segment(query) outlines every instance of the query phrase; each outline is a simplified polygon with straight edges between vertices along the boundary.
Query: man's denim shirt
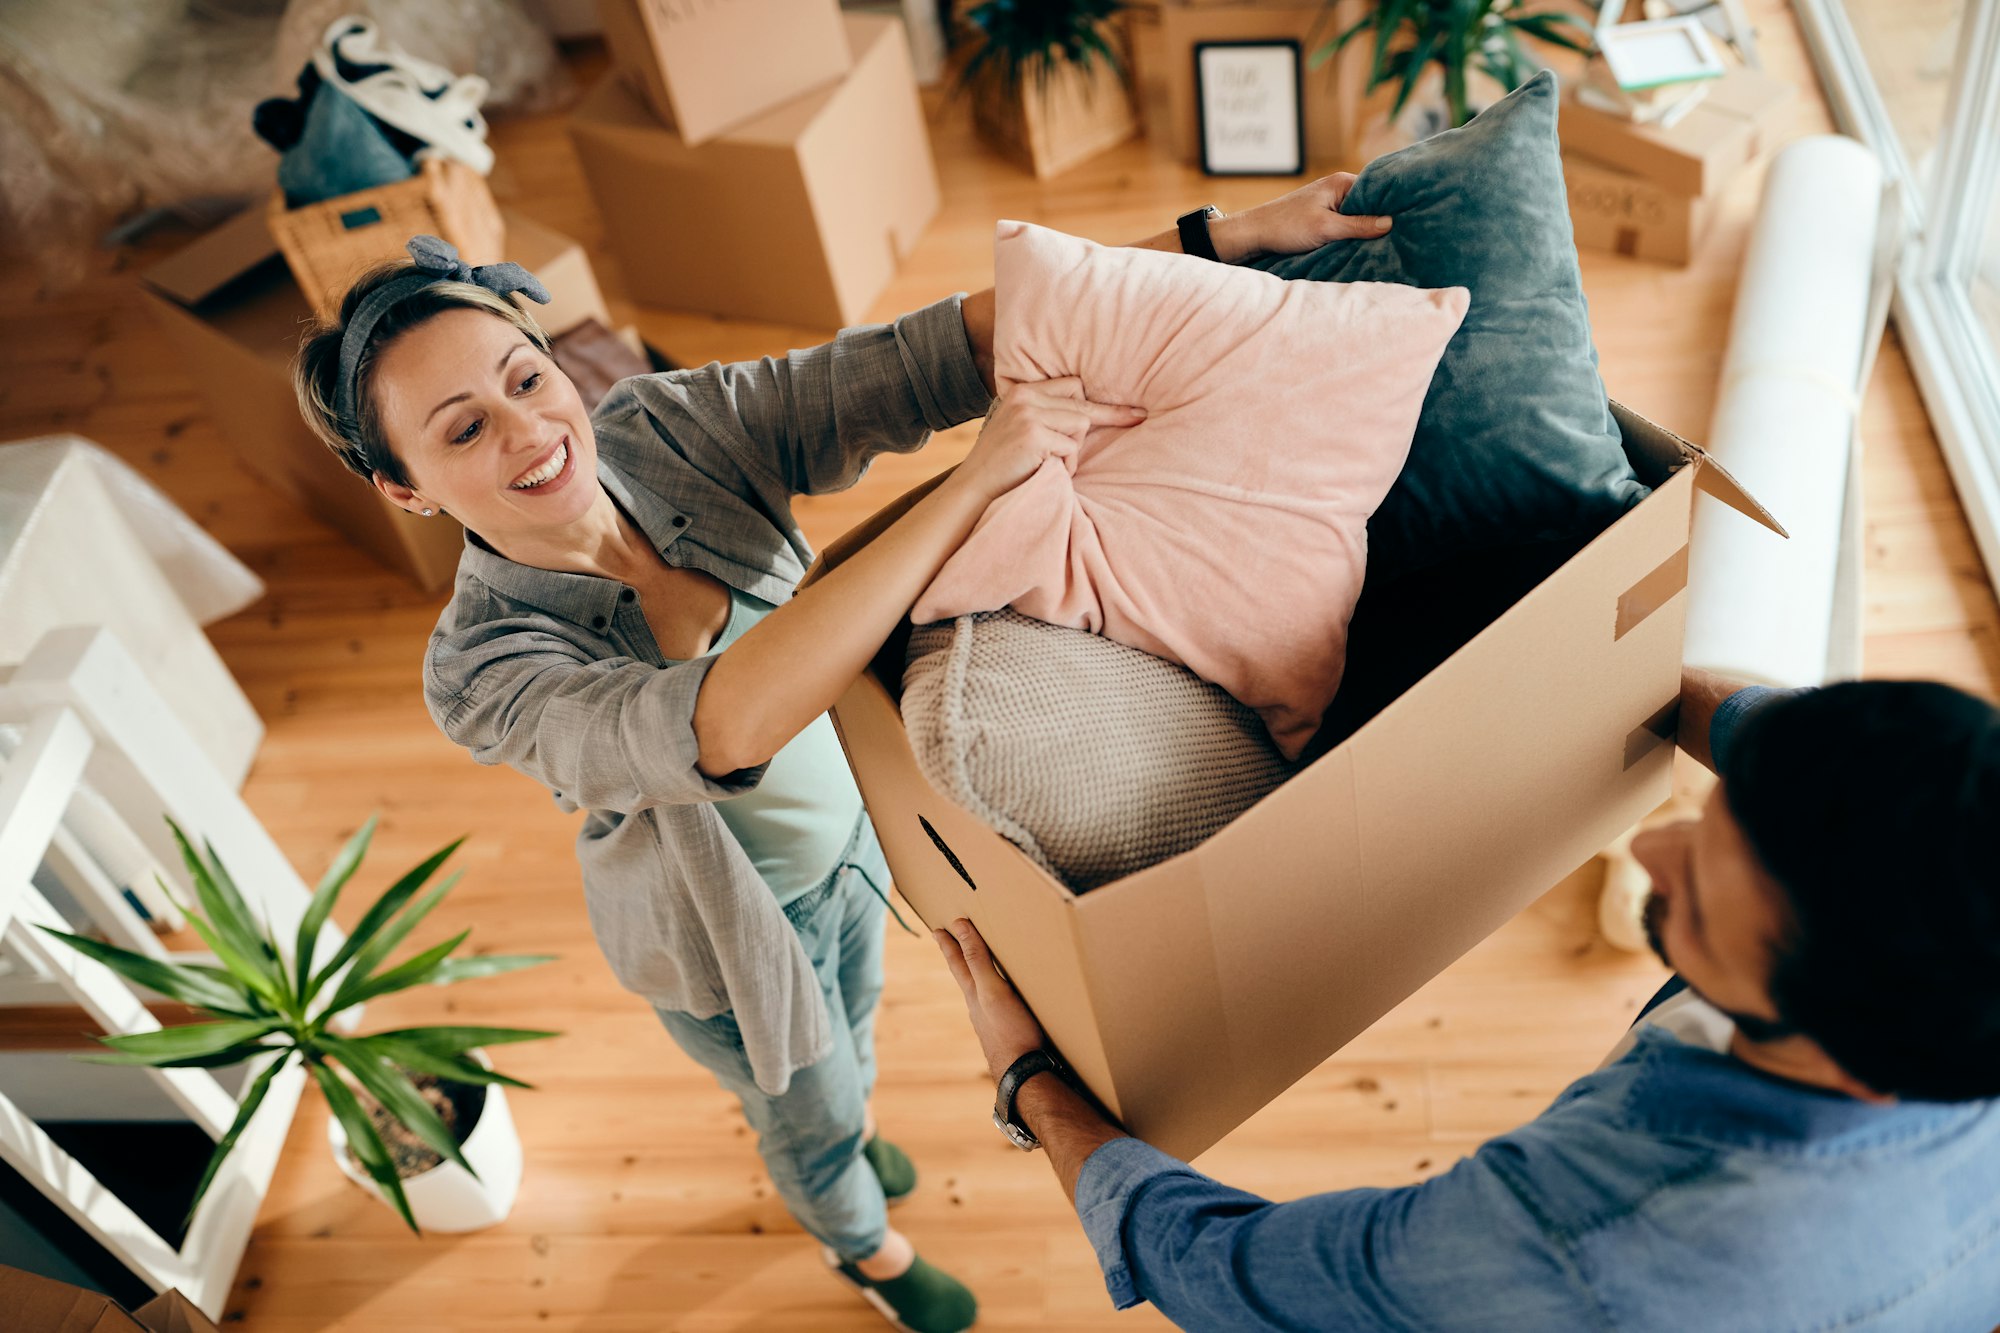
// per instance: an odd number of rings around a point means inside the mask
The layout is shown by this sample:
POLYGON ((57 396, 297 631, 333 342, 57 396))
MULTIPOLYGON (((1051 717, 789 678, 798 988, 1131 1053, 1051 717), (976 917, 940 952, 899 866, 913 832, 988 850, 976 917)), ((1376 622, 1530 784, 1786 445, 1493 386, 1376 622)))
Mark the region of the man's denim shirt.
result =
MULTIPOLYGON (((1769 1333, 1846 1329, 1987 1333, 2000 1323, 2000 1102, 1871 1104, 1768 1077, 1730 1056, 1645 1027, 1628 1054, 1572 1084, 1545 1113, 1423 1184, 1394 1189, 1353 1189, 1278 1204, 1223 1185, 1133 1138, 1113 1140, 1090 1155, 1074 1200, 1119 1308, 1147 1300, 1188 1330, 1478 1330, 1482 1333, 1553 1333, 1575 1329, 1742 1330, 1769 1333)), ((1710 738, 1719 759, 1742 720, 1777 692, 1746 689, 1720 707, 1710 738)))

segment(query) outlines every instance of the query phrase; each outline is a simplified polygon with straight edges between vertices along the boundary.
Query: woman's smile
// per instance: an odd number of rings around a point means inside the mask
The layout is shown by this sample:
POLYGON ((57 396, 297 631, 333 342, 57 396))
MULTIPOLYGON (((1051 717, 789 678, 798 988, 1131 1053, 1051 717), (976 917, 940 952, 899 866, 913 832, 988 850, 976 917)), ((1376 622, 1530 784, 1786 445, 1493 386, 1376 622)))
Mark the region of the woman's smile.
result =
POLYGON ((573 464, 575 452, 570 445, 569 435, 565 434, 529 468, 509 483, 508 489, 516 494, 533 495, 546 494, 562 488, 573 476, 576 470, 573 464))

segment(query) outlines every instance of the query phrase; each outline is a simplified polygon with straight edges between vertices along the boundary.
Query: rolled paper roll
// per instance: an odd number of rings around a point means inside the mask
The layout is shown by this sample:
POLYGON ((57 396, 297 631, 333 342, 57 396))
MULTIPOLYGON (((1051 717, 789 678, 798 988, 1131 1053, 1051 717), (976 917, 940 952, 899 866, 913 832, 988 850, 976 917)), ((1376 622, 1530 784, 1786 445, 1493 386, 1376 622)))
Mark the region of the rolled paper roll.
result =
POLYGON ((1685 658, 1686 664, 1781 687, 1819 684, 1827 674, 1850 464, 1858 407, 1857 381, 1869 327, 1870 288, 1880 207, 1881 167, 1871 151, 1845 136, 1817 136, 1793 142, 1773 162, 1745 258, 1717 402, 1705 447, 1789 529, 1785 541, 1705 495, 1696 495, 1692 540, 1685 658))

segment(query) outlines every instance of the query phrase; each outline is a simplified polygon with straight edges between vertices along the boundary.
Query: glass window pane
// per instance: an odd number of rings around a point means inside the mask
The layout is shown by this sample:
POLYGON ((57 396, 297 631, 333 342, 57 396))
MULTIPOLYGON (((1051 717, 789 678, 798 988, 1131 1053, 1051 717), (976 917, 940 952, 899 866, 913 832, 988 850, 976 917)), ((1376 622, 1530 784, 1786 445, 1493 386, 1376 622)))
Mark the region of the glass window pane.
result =
POLYGON ((1840 0, 1844 12, 1924 197, 1929 196, 1933 153, 1942 132, 1965 8, 1964 0, 1840 0))

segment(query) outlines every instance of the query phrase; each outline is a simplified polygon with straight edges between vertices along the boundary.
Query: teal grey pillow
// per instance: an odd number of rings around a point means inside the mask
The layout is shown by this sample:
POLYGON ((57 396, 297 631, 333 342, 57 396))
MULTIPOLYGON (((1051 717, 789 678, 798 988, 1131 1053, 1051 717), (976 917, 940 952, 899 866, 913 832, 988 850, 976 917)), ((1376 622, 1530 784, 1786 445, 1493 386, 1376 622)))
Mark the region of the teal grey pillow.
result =
POLYGON ((1425 400, 1406 468, 1369 524, 1370 579, 1428 566, 1467 551, 1545 541, 1579 542, 1597 534, 1648 492, 1626 460, 1598 370, 1574 244, 1557 138, 1558 88, 1546 70, 1465 125, 1376 160, 1364 169, 1341 207, 1346 214, 1391 214, 1393 228, 1384 237, 1334 242, 1308 254, 1259 261, 1258 266, 1286 278, 1349 282, 1382 281, 1432 288, 1463 286, 1472 293, 1468 315, 1447 348, 1425 400))

